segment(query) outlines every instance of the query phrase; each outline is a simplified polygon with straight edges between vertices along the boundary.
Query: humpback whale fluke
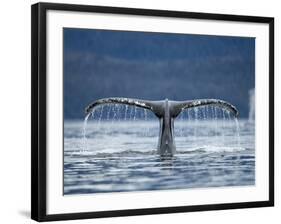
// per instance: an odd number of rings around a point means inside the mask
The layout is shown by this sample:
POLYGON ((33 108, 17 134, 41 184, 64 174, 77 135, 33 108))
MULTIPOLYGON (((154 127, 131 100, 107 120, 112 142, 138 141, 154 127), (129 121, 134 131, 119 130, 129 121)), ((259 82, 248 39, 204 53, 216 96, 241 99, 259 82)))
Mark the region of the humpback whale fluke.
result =
POLYGON ((159 119, 160 124, 160 128, 158 144, 157 150, 158 154, 163 155, 172 155, 176 152, 176 148, 174 138, 174 121, 177 116, 184 110, 190 108, 204 106, 208 105, 217 106, 225 109, 231 112, 236 116, 238 116, 238 110, 231 104, 225 101, 216 99, 202 99, 183 101, 171 101, 167 99, 160 101, 153 101, 137 99, 127 98, 121 98, 115 97, 113 98, 106 98, 100 99, 88 105, 85 110, 86 114, 91 113, 94 108, 100 105, 111 104, 122 104, 136 106, 142 108, 151 110, 159 119))

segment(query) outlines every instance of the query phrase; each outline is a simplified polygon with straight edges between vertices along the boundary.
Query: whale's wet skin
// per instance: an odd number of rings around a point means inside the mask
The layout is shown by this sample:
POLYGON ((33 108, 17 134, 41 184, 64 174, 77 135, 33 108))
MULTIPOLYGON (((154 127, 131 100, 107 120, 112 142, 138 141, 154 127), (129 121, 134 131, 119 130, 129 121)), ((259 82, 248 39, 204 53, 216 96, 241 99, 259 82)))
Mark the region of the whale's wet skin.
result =
POLYGON ((135 191, 150 190, 196 188, 255 185, 254 123, 250 123, 246 120, 239 120, 239 131, 234 120, 223 116, 216 119, 190 119, 179 116, 175 122, 174 133, 177 150, 176 154, 171 157, 163 158, 157 154, 157 141, 159 133, 159 123, 157 119, 141 119, 128 111, 130 118, 110 120, 106 119, 102 120, 95 114, 96 118, 88 121, 85 139, 83 135, 83 121, 64 121, 64 194, 81 194, 105 192, 135 191))

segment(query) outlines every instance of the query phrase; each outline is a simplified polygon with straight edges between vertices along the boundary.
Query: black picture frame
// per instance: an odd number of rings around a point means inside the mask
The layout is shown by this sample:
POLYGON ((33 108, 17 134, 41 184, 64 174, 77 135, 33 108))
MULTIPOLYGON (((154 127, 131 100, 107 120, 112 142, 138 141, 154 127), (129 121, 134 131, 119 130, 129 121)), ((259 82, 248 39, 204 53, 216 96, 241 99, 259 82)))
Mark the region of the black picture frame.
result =
POLYGON ((263 17, 219 14, 187 12, 179 11, 171 11, 144 9, 111 7, 80 5, 44 3, 32 4, 31 23, 31 39, 32 43, 31 48, 31 74, 32 78, 31 89, 32 100, 31 111, 31 120, 32 134, 31 145, 32 149, 31 156, 31 218, 38 221, 47 221, 94 218, 124 216, 170 213, 200 211, 259 207, 274 206, 274 18, 268 17, 263 17), (91 212, 60 214, 54 214, 50 215, 46 213, 46 146, 47 142, 46 137, 47 120, 46 105, 46 42, 47 35, 46 30, 46 14, 48 10, 58 10, 82 12, 96 12, 129 15, 154 16, 181 18, 186 18, 225 21, 245 22, 249 22, 269 24, 269 109, 269 196, 269 200, 265 201, 261 201, 237 203, 213 204, 203 205, 149 208, 143 208, 137 209, 91 212))

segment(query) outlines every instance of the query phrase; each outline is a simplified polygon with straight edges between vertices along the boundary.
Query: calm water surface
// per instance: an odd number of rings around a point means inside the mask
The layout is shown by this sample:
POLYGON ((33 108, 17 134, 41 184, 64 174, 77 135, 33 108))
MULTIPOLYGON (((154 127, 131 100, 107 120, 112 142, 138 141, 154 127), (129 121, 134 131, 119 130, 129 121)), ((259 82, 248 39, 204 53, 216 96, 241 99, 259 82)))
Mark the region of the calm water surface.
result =
POLYGON ((239 131, 233 120, 218 119, 214 120, 187 121, 180 119, 175 121, 175 138, 177 149, 177 154, 171 158, 161 158, 156 152, 159 128, 158 120, 146 120, 126 121, 122 120, 110 121, 89 121, 86 127, 86 138, 84 138, 83 127, 83 121, 65 121, 64 126, 64 193, 68 195, 73 194, 83 194, 105 192, 113 192, 172 189, 218 187, 225 186, 242 186, 255 184, 255 169, 254 124, 244 120, 239 120, 239 131))

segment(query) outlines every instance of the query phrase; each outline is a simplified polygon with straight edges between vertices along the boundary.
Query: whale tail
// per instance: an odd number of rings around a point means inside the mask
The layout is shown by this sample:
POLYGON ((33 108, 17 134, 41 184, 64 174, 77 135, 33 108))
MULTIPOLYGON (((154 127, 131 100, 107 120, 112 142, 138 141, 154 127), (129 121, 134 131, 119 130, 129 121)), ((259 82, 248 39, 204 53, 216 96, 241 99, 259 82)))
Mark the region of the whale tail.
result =
POLYGON ((174 132, 174 119, 183 111, 190 108, 204 106, 208 105, 220 107, 231 112, 236 116, 238 116, 238 111, 235 106, 225 101, 217 99, 201 99, 185 101, 172 101, 166 100, 158 101, 140 100, 142 99, 123 98, 116 97, 112 98, 106 98, 100 99, 90 104, 86 107, 85 112, 87 114, 91 113, 95 108, 101 105, 116 104, 122 104, 134 106, 150 110, 159 118, 160 124, 160 128, 158 146, 157 152, 161 155, 166 155, 164 154, 173 155, 176 150, 174 138, 173 134, 174 132))
MULTIPOLYGON (((85 108, 85 112, 86 114, 91 113, 92 110, 96 107, 101 106, 99 105, 114 104, 122 104, 140 107, 141 108, 147 109, 151 111, 158 117, 160 116, 160 117, 164 114, 163 109, 164 100, 160 101, 153 101, 137 99, 129 98, 114 97, 112 98, 106 98, 100 99, 91 103, 85 108)), ((209 105, 213 106, 217 106, 225 109, 231 112, 236 116, 238 116, 238 111, 235 106, 225 101, 217 99, 196 99, 198 100, 178 101, 169 101, 169 106, 170 112, 173 117, 177 117, 183 110, 195 107, 205 106, 209 105)))

